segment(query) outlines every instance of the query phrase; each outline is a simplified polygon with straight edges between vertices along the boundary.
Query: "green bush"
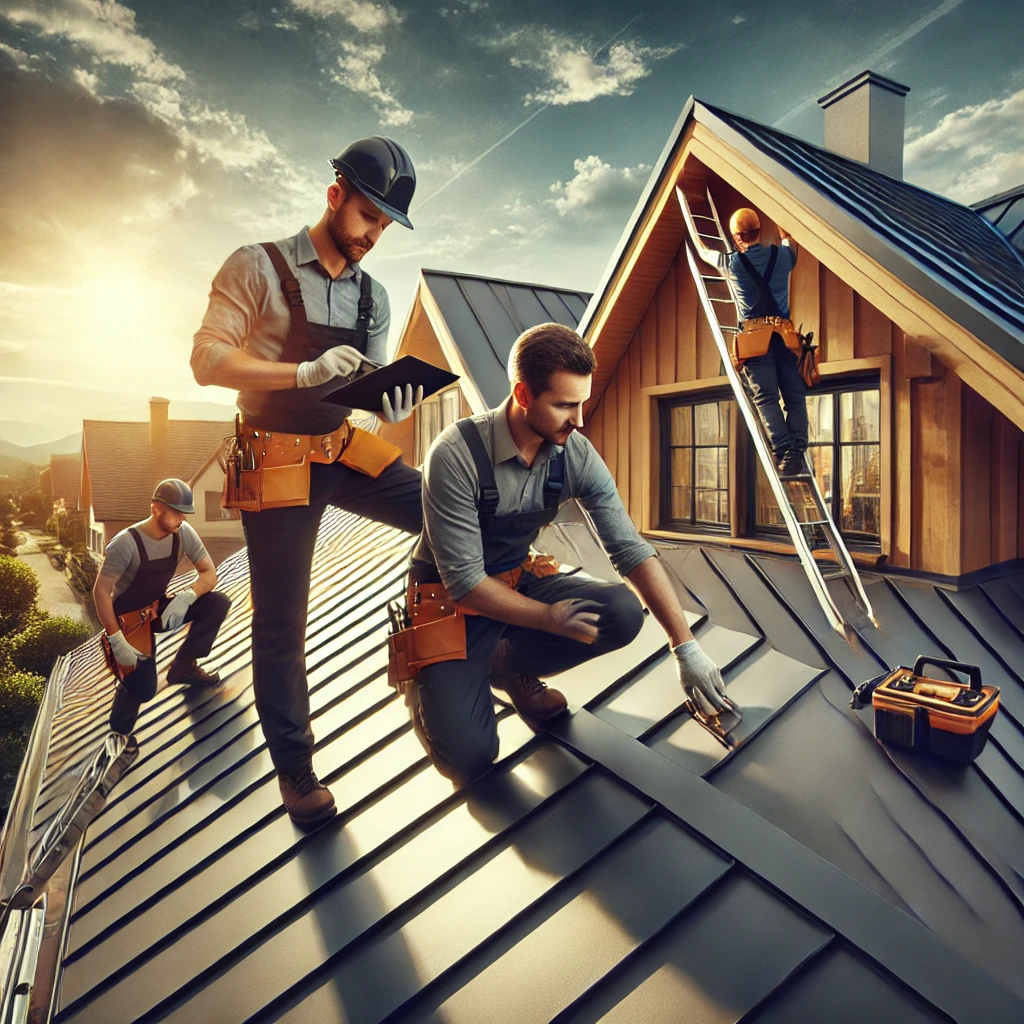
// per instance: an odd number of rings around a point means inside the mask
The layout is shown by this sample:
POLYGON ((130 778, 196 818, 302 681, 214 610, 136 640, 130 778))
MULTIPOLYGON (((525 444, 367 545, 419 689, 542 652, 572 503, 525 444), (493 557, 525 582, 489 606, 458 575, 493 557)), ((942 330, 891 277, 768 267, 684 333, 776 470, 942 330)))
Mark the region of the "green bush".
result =
POLYGON ((27 739, 20 734, 0 732, 0 824, 6 817, 17 779, 27 746, 27 739))
POLYGON ((39 586, 38 579, 34 570, 16 557, 0 555, 0 636, 22 628, 33 609, 39 586))
POLYGON ((27 737, 34 723, 37 711, 43 695, 45 680, 43 676, 29 672, 16 670, 11 671, 8 665, 8 670, 0 672, 0 735, 11 733, 19 734, 27 737))
POLYGON ((10 658, 16 668, 26 672, 48 677, 57 658, 68 653, 90 638, 93 633, 93 627, 65 616, 51 616, 44 618, 38 618, 31 622, 20 632, 11 637, 8 646, 10 658))

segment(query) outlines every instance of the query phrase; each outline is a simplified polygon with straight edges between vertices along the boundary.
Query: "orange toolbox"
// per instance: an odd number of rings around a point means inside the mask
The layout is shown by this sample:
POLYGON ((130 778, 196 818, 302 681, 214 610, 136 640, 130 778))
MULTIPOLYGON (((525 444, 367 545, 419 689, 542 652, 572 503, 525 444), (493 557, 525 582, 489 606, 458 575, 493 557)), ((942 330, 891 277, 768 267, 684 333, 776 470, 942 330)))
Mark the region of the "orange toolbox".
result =
POLYGON ((961 763, 970 763, 978 756, 985 745, 992 722, 999 708, 999 687, 982 685, 981 671, 977 666, 921 655, 912 669, 901 667, 861 684, 855 691, 850 705, 855 709, 866 707, 869 697, 874 713, 874 733, 879 742, 915 749, 961 763), (927 665, 953 672, 965 673, 970 680, 967 684, 929 678, 921 674, 927 665))

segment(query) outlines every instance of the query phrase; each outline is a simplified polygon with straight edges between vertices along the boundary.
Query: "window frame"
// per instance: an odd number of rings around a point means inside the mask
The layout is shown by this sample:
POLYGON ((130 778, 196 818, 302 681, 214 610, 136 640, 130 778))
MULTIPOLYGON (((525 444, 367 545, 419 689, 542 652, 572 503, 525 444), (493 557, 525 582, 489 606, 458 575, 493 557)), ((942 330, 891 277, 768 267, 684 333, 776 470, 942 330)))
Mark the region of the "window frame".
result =
POLYGON ((445 406, 447 396, 455 395, 456 414, 453 422, 461 418, 463 402, 461 389, 456 382, 426 398, 416 409, 414 413, 414 450, 416 462, 416 466, 422 466, 429 448, 433 441, 449 424, 444 421, 445 406), (438 427, 437 431, 425 445, 423 441, 423 413, 426 408, 436 409, 438 427))

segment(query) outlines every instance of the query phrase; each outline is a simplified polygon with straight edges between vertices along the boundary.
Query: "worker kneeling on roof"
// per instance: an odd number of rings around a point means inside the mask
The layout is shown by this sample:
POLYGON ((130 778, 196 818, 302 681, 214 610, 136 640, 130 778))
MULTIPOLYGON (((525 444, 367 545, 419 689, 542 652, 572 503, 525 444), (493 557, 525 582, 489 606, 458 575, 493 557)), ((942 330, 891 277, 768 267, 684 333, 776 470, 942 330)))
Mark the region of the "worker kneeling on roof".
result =
POLYGON ((142 703, 154 697, 157 689, 156 651, 153 632, 171 632, 188 623, 190 632, 167 670, 167 683, 201 687, 217 686, 220 676, 201 667, 198 660, 207 657, 232 602, 226 594, 215 591, 217 573, 212 560, 196 531, 184 519, 195 511, 192 490, 185 481, 173 478, 158 483, 153 494, 150 517, 118 533, 109 543, 93 589, 94 605, 105 631, 108 659, 119 680, 109 719, 111 731, 126 735, 131 734, 142 703), (166 590, 182 558, 187 556, 198 572, 198 578, 189 586, 167 597, 166 590))
POLYGON ((529 721, 544 722, 566 711, 566 698, 541 679, 631 643, 641 629, 644 613, 635 589, 670 637, 679 677, 688 699, 712 717, 727 707, 720 671, 692 637, 678 600, 652 546, 641 539, 624 508, 609 471, 589 440, 579 433, 596 363, 591 349, 573 330, 550 322, 526 330, 515 343, 508 364, 513 393, 498 409, 451 424, 433 443, 425 460, 423 487, 424 528, 411 560, 407 628, 391 636, 390 680, 405 691, 416 732, 439 772, 464 785, 485 772, 498 754, 498 738, 490 687, 505 692, 518 712, 529 721), (613 563, 631 586, 598 581, 581 573, 563 573, 551 557, 529 554, 540 529, 554 520, 560 504, 575 497, 588 512, 613 563))

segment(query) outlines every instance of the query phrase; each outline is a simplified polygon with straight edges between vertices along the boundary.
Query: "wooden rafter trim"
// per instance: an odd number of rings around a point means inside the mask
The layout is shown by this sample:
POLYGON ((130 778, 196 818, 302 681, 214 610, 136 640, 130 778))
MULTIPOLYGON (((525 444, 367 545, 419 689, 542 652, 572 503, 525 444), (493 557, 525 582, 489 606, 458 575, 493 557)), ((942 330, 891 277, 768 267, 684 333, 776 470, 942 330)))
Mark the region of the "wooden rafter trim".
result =
POLYGON ((772 177, 701 124, 695 124, 685 149, 763 210, 768 217, 783 224, 797 242, 920 345, 937 354, 960 377, 1013 422, 1024 430, 1024 375, 983 342, 913 290, 897 276, 873 260, 816 213, 806 207, 772 177))

